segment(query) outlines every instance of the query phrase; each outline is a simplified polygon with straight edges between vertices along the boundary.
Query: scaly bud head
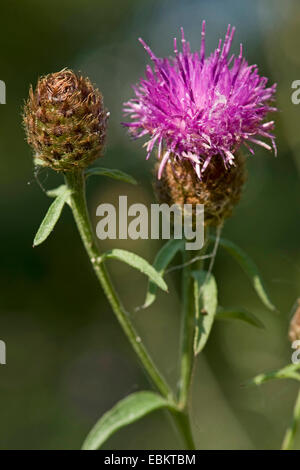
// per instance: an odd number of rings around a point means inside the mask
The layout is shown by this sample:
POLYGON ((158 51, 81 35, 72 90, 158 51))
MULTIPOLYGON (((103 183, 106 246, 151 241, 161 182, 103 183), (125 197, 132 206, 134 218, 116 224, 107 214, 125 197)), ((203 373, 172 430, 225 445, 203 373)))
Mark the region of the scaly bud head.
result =
POLYGON ((217 156, 212 160, 203 174, 200 180, 195 172, 193 166, 189 160, 182 161, 174 159, 170 159, 167 164, 161 180, 155 179, 154 183, 154 187, 159 203, 176 204, 182 207, 185 204, 192 204, 194 209, 197 204, 204 204, 204 220, 205 226, 218 226, 222 224, 224 220, 231 216, 234 207, 239 201, 246 178, 245 159, 239 152, 235 156, 235 165, 225 170, 223 159, 217 156))
POLYGON ((31 87, 24 111, 24 122, 28 143, 34 148, 36 160, 43 166, 48 166, 57 171, 70 171, 76 168, 85 168, 102 155, 105 139, 108 114, 104 107, 101 93, 95 89, 89 79, 78 75, 67 68, 59 72, 50 74, 40 78, 35 91, 31 87))

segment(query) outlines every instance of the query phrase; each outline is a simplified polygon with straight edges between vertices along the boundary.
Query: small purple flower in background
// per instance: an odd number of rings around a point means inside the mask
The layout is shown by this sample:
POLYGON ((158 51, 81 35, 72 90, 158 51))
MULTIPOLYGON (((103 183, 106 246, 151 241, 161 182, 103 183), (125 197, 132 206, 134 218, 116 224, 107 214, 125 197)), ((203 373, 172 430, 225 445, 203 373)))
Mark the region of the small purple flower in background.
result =
POLYGON ((249 66, 242 54, 242 44, 238 58, 229 54, 235 30, 229 25, 223 45, 221 39, 217 48, 209 57, 205 58, 205 21, 202 25, 202 38, 200 51, 191 52, 189 43, 185 40, 182 28, 182 52, 178 52, 176 39, 174 39, 174 49, 175 57, 161 59, 156 56, 141 38, 140 40, 154 64, 153 71, 149 64, 146 69, 146 77, 141 79, 137 85, 133 87, 136 97, 124 104, 124 112, 130 115, 132 122, 125 124, 136 139, 146 135, 150 137, 146 143, 147 160, 156 144, 158 148, 158 157, 161 161, 158 173, 159 179, 166 164, 171 157, 177 161, 190 160, 199 178, 215 155, 221 155, 226 169, 235 162, 235 152, 243 143, 253 155, 252 144, 257 144, 269 150, 273 147, 276 155, 275 136, 270 132, 274 127, 274 121, 264 122, 267 112, 278 110, 270 105, 276 89, 276 84, 267 87, 267 78, 260 76, 256 65, 249 66), (261 139, 269 139, 270 145, 261 139))

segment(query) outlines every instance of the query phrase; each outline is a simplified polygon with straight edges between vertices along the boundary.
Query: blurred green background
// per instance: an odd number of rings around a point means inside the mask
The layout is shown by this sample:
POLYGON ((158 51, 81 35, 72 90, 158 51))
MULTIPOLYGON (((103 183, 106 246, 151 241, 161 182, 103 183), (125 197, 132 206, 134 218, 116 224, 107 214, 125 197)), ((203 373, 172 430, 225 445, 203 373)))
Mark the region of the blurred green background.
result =
MULTIPOLYGON (((31 151, 25 141, 21 120, 22 106, 30 84, 36 84, 38 76, 68 67, 88 75, 104 94, 105 102, 111 113, 106 154, 101 165, 122 169, 134 175, 140 183, 136 188, 103 178, 96 178, 88 184, 89 206, 95 223, 95 208, 102 202, 116 201, 119 194, 128 195, 129 202, 153 202, 151 183, 154 157, 147 162, 140 142, 132 142, 122 127, 122 102, 132 97, 131 85, 143 74, 148 59, 137 39, 141 35, 160 57, 172 53, 172 39, 182 25, 194 49, 200 47, 200 21, 207 20, 207 50, 211 51, 225 32, 228 22, 236 26, 235 52, 242 41, 248 62, 258 64, 261 72, 278 84, 278 105, 280 112, 275 116, 279 158, 258 147, 255 157, 248 159, 249 178, 243 198, 233 217, 226 224, 223 234, 245 249, 258 263, 273 300, 280 310, 279 315, 267 312, 256 297, 247 278, 227 255, 219 252, 215 268, 221 305, 227 307, 240 305, 258 315, 266 325, 266 330, 257 330, 244 324, 219 322, 214 328, 205 352, 198 362, 193 384, 192 403, 193 426, 198 449, 267 449, 278 448, 290 419, 297 386, 290 382, 271 383, 259 388, 246 388, 241 385, 257 373, 289 364, 291 357, 291 348, 287 338, 290 310, 300 292, 299 205, 300 139, 299 125, 300 107, 291 103, 291 82, 300 78, 300 6, 298 1, 260 0, 253 1, 239 0, 58 0, 15 0, 1 3, 1 78, 7 85, 7 105, 1 105, 0 155, 1 254, 0 261, 0 338, 7 344, 7 365, 0 366, 0 449, 78 449, 93 423, 119 399, 134 391, 148 388, 148 384, 98 285, 82 247, 69 209, 65 208, 63 215, 51 237, 40 247, 32 249, 32 239, 50 202, 34 178, 31 151)), ((150 309, 133 314, 134 322, 157 363, 171 383, 175 386, 178 372, 178 346, 180 310, 178 277, 169 275, 170 295, 160 294, 157 301, 150 309)), ((174 449, 181 445, 165 414, 158 412, 119 432, 105 445, 109 449, 174 449)), ((111 263, 110 268, 127 308, 131 311, 143 302, 147 279, 121 263, 111 263)), ((129 241, 101 243, 103 249, 116 246, 135 251, 152 261, 160 245, 157 241, 129 241)), ((43 170, 39 176, 40 184, 48 189, 60 183, 60 177, 43 170)))

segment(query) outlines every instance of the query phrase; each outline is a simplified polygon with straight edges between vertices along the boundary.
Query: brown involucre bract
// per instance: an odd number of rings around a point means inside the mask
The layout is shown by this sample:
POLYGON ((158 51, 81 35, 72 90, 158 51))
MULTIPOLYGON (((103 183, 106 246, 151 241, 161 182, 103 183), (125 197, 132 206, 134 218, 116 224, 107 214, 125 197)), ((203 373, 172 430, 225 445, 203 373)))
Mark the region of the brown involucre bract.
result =
POLYGON ((28 143, 34 148, 36 161, 41 165, 48 166, 57 171, 68 171, 78 168, 84 168, 102 155, 105 141, 108 113, 104 107, 102 94, 94 88, 89 79, 76 74, 67 68, 61 71, 44 76, 39 79, 35 90, 31 87, 29 93, 29 97, 25 105, 24 114, 24 122, 28 143))
POLYGON ((192 204, 194 209, 197 204, 204 204, 204 222, 205 226, 220 226, 227 218, 231 216, 233 209, 240 199, 246 178, 245 157, 240 153, 235 154, 235 164, 224 170, 224 163, 222 158, 218 156, 214 157, 199 180, 190 161, 178 161, 175 159, 170 159, 167 164, 161 180, 154 179, 154 187, 157 198, 160 203, 166 203, 169 205, 176 204, 181 207, 185 204, 192 204))

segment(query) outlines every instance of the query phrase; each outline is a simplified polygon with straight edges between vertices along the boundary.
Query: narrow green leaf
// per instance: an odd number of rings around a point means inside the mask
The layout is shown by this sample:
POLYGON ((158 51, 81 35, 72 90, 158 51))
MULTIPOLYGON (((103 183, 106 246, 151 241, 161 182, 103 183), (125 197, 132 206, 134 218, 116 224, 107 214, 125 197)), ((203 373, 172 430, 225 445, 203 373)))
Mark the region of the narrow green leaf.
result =
POLYGON ((260 385, 267 382, 271 380, 282 379, 293 379, 299 381, 300 381, 300 373, 298 372, 300 369, 300 364, 291 364, 281 369, 258 375, 248 382, 246 385, 260 385))
POLYGON ((46 192, 47 196, 52 197, 54 198, 63 194, 64 194, 67 189, 67 186, 63 184, 64 185, 61 185, 56 188, 49 190, 46 192))
POLYGON ((245 322, 251 325, 261 329, 264 329, 264 324, 255 315, 248 311, 243 309, 233 309, 229 310, 221 309, 217 311, 216 319, 221 320, 240 320, 245 322))
POLYGON ((195 280, 194 286, 196 318, 196 323, 194 341, 194 354, 197 355, 202 351, 208 339, 215 317, 217 309, 217 285, 214 276, 204 271, 193 271, 192 275, 195 280))
POLYGON ((101 176, 105 176, 128 183, 136 185, 138 183, 137 182, 133 177, 122 171, 117 169, 111 169, 99 167, 95 167, 93 168, 89 168, 85 173, 86 177, 88 177, 94 175, 101 176))
MULTIPOLYGON (((233 256, 243 269, 250 279, 255 290, 257 294, 265 306, 274 312, 276 310, 275 306, 272 304, 267 293, 257 267, 251 258, 240 248, 235 244, 228 240, 221 238, 220 241, 220 246, 227 250, 228 253, 233 256)), ((213 239, 215 237, 210 237, 213 239)))
POLYGON ((56 197, 52 204, 50 206, 40 226, 34 239, 33 246, 41 245, 40 244, 45 241, 52 231, 60 216, 65 203, 70 195, 70 192, 67 188, 63 193, 56 197))
POLYGON ((109 411, 104 414, 92 429, 88 435, 82 447, 83 450, 98 450, 108 438, 120 429, 138 420, 153 411, 163 408, 172 408, 172 405, 159 395, 155 393, 146 391, 142 391, 133 394, 120 401, 109 411))
MULTIPOLYGON (((180 251, 184 246, 185 241, 182 239, 171 239, 161 248, 157 254, 153 264, 153 267, 158 271, 161 276, 163 276, 166 269, 178 251, 180 251)), ((155 301, 157 289, 157 285, 151 281, 149 281, 145 300, 144 305, 140 308, 147 308, 155 301)))
POLYGON ((131 252, 125 250, 117 249, 113 249, 103 254, 102 258, 115 259, 124 262, 143 273, 148 276, 149 279, 153 282, 160 288, 165 291, 169 290, 168 289, 167 285, 159 272, 144 259, 141 257, 131 252))

